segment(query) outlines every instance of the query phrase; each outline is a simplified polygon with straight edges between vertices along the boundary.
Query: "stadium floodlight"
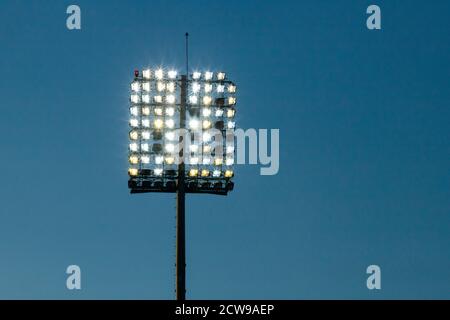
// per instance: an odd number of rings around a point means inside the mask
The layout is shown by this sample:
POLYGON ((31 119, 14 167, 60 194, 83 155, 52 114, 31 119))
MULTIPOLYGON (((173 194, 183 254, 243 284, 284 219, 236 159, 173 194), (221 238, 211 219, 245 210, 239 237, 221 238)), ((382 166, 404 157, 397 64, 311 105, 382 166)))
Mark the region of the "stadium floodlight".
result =
MULTIPOLYGON (((235 157, 234 136, 236 105, 236 86, 223 71, 216 72, 208 70, 190 72, 186 60, 186 74, 181 74, 175 70, 162 67, 154 67, 135 71, 130 88, 130 104, 128 160, 129 164, 128 172, 129 178, 128 183, 131 193, 167 192, 177 194, 177 264, 176 295, 178 300, 185 300, 185 194, 193 193, 221 195, 226 195, 235 188, 233 182, 235 157), (229 140, 230 132, 233 138, 229 140)), ((186 35, 186 58, 187 56, 187 33, 186 35)))
POLYGON ((205 80, 212 80, 213 76, 213 72, 207 71, 204 73, 204 76, 205 80))
POLYGON ((142 71, 142 77, 145 79, 150 79, 151 77, 151 71, 150 69, 146 69, 142 71))

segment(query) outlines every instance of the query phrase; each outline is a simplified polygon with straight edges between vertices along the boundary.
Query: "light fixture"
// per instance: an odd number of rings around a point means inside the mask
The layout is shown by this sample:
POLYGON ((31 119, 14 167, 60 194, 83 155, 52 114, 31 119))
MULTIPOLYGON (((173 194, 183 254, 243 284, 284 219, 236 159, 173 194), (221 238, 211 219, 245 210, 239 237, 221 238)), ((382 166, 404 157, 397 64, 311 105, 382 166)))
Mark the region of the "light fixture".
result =
POLYGON ((235 113, 235 110, 230 108, 230 109, 227 110, 227 117, 230 118, 234 117, 235 113))
POLYGON ((136 155, 131 155, 129 158, 129 162, 132 164, 138 164, 139 160, 139 157, 136 155))
POLYGON ((170 156, 167 156, 165 159, 166 164, 171 165, 174 163, 174 157, 170 156))
POLYGON ((156 79, 161 80, 162 80, 164 76, 164 73, 163 69, 159 68, 161 69, 159 69, 155 71, 155 75, 156 79))
POLYGON ((129 168, 128 170, 128 174, 131 176, 137 176, 138 174, 138 169, 134 168, 129 168))
POLYGON ((166 102, 169 104, 174 104, 175 102, 175 96, 173 95, 168 95, 166 98, 166 102))
POLYGON ((177 75, 177 71, 173 70, 169 70, 171 71, 168 71, 168 75, 169 79, 175 79, 177 75))
POLYGON ((138 119, 132 118, 130 120, 130 126, 133 127, 137 127, 139 126, 139 122, 138 119))
POLYGON ((192 104, 197 104, 198 102, 198 97, 196 96, 190 96, 189 98, 189 102, 192 104))
POLYGON ((139 112, 138 109, 139 111, 138 107, 134 106, 132 107, 130 107, 130 114, 133 116, 138 116, 139 112))
POLYGON ((166 110, 166 115, 170 116, 170 117, 174 116, 175 112, 175 109, 172 107, 167 107, 166 110))
POLYGON ((151 71, 150 69, 146 69, 142 71, 143 77, 145 79, 150 79, 151 77, 151 71))
POLYGON ((171 153, 174 152, 175 148, 175 145, 171 143, 165 145, 165 149, 166 151, 171 153))
POLYGON ((173 93, 175 90, 175 83, 173 82, 169 82, 166 84, 166 88, 168 92, 173 93))
POLYGON ((194 82, 192 85, 192 92, 197 93, 200 91, 201 87, 201 86, 198 82, 194 82))
POLYGON ((164 91, 166 87, 165 83, 161 81, 160 80, 157 84, 157 91, 160 92, 164 91))
POLYGON ((204 177, 208 177, 210 172, 208 171, 210 170, 204 169, 201 171, 201 176, 204 177))
POLYGON ((204 88, 205 93, 208 93, 212 91, 212 84, 210 83, 205 83, 204 88))
POLYGON ((150 92, 151 90, 150 82, 143 82, 142 85, 142 89, 147 92, 150 92))
POLYGON ((190 129, 198 129, 199 125, 199 121, 196 119, 192 119, 189 121, 189 125, 190 129))
MULTIPOLYGON (((211 146, 209 145, 204 145, 203 148, 203 153, 209 154, 211 151, 211 146)), ((210 161, 209 162, 210 164, 210 161)))
POLYGON ((150 151, 149 150, 149 146, 148 143, 145 143, 141 144, 141 151, 146 152, 150 151))
POLYGON ((157 119, 155 119, 154 122, 154 127, 157 129, 162 129, 163 125, 163 120, 159 118, 157 119))
POLYGON ((146 94, 144 95, 142 95, 142 102, 146 103, 150 103, 150 95, 146 94))
POLYGON ((211 80, 213 77, 213 72, 207 71, 206 71, 204 75, 205 80, 211 80))
POLYGON ((143 107, 142 110, 142 114, 146 116, 149 116, 150 114, 150 108, 148 107, 143 107))
POLYGON ((130 143, 129 146, 129 150, 133 152, 137 152, 138 150, 138 144, 136 143, 130 143))
POLYGON ((174 128, 175 122, 173 119, 166 119, 165 123, 167 128, 172 129, 174 128))
POLYGON ((211 126, 211 121, 207 120, 204 120, 202 124, 203 129, 209 129, 211 126))
POLYGON ((139 103, 140 101, 140 96, 136 94, 132 94, 130 97, 131 102, 134 103, 139 103))
POLYGON ((198 150, 198 145, 194 144, 190 145, 189 148, 190 152, 197 152, 198 150))
POLYGON ((169 131, 165 133, 165 135, 166 139, 170 141, 174 141, 175 139, 175 133, 173 131, 169 131))
POLYGON ((200 79, 201 75, 201 72, 195 71, 197 72, 194 72, 192 77, 195 81, 196 80, 200 79))
POLYGON ((211 114, 211 109, 209 108, 203 108, 202 111, 202 115, 205 117, 209 117, 211 114))
POLYGON ((212 101, 212 100, 211 96, 204 96, 203 99, 203 104, 206 105, 210 105, 212 101))
POLYGON ((232 170, 226 170, 224 174, 224 175, 226 178, 230 178, 234 176, 232 175, 234 175, 232 170))
POLYGON ((198 169, 190 169, 189 172, 189 176, 192 177, 196 177, 198 174, 198 169))
POLYGON ((140 90, 140 83, 138 82, 133 82, 131 85, 131 90, 135 92, 139 92, 140 90))
POLYGON ((203 142, 207 142, 211 141, 211 134, 208 132, 203 132, 202 136, 202 140, 203 142))
POLYGON ((191 157, 189 163, 192 165, 197 165, 199 161, 198 157, 191 157))

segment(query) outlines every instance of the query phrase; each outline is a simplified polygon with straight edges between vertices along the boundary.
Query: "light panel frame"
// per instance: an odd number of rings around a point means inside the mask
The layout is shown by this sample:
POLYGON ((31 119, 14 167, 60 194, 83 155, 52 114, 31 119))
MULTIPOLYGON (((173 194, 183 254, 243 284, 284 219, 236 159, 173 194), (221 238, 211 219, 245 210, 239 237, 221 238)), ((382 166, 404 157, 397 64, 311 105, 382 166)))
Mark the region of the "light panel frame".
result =
POLYGON ((179 160, 177 146, 181 129, 185 129, 188 138, 192 138, 192 144, 184 146, 184 177, 186 193, 207 193, 225 195, 235 187, 233 182, 235 155, 235 142, 234 135, 236 107, 236 85, 228 79, 224 72, 196 71, 186 77, 186 101, 182 101, 182 76, 175 71, 161 68, 151 68, 136 72, 130 87, 129 151, 128 155, 129 163, 129 187, 132 193, 153 192, 176 192, 179 166, 175 160, 179 160), (186 128, 180 128, 180 111, 183 106, 186 110, 186 128))

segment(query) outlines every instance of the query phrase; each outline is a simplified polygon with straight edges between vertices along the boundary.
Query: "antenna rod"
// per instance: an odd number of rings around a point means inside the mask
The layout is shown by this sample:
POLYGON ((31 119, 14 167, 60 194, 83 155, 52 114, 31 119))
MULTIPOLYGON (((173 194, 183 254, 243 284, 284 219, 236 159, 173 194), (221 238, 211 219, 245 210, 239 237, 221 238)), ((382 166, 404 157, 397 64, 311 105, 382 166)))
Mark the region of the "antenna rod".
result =
POLYGON ((189 76, 188 61, 189 61, 188 58, 189 58, 188 53, 188 40, 189 34, 187 31, 185 34, 186 41, 185 44, 186 53, 185 51, 186 57, 186 74, 187 78, 189 76))

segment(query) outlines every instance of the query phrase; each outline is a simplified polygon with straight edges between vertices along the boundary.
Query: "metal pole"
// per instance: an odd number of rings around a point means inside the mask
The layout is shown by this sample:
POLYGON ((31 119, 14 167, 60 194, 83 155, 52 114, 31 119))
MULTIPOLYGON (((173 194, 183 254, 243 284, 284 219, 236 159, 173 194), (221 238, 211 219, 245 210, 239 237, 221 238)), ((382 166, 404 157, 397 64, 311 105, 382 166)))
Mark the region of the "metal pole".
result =
MULTIPOLYGON (((185 169, 183 147, 180 151, 180 158, 181 160, 178 169, 177 203, 176 232, 176 299, 184 302, 186 293, 186 277, 185 273, 186 263, 185 240, 185 169)), ((187 80, 187 75, 181 75, 181 90, 180 113, 180 123, 181 133, 185 129, 186 115, 187 80)), ((180 135, 180 146, 184 146, 184 135, 180 135)))

